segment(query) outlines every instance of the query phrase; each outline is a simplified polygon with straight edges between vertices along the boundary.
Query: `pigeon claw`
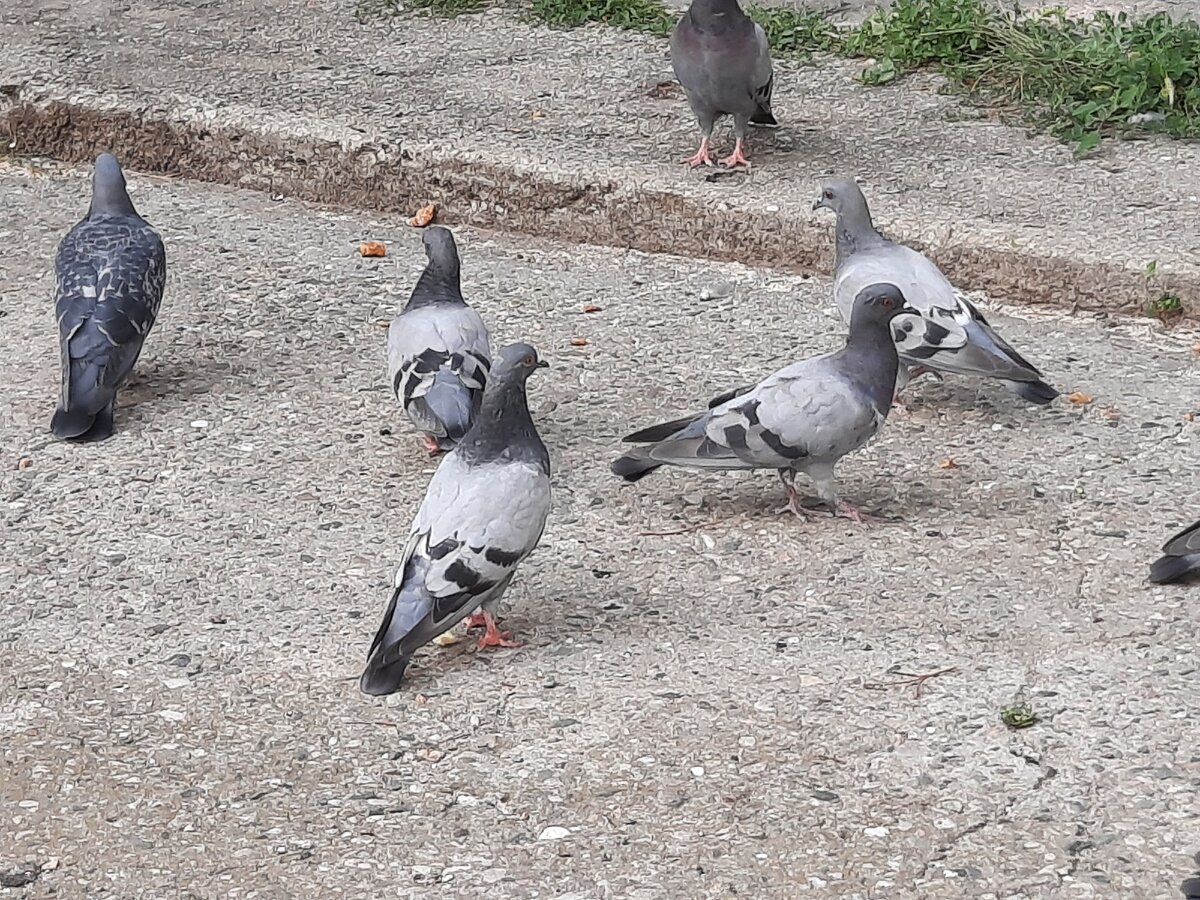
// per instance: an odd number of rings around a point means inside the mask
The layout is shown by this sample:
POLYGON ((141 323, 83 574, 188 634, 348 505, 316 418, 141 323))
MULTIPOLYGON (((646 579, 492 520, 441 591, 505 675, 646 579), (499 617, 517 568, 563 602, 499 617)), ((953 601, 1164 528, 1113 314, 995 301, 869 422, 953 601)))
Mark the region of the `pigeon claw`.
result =
POLYGON ((475 612, 462 620, 462 624, 468 629, 481 627, 485 627, 487 623, 485 615, 481 612, 475 612))
POLYGON ((886 520, 882 518, 864 513, 856 507, 843 500, 838 500, 836 506, 837 514, 843 516, 861 524, 884 523, 886 520))
POLYGON ((437 438, 427 433, 422 433, 420 440, 423 449, 427 451, 430 456, 434 456, 441 452, 441 448, 437 438))
POLYGON ((727 157, 721 160, 721 164, 728 168, 734 168, 740 165, 750 167, 751 163, 745 155, 743 151, 743 142, 740 138, 736 140, 734 152, 727 157))
POLYGON ((488 631, 479 639, 478 649, 482 649, 494 647, 507 648, 516 648, 521 647, 523 643, 512 640, 511 633, 500 631, 494 617, 485 611, 481 613, 488 631))
POLYGON ((699 148, 694 155, 684 160, 684 164, 694 167, 701 165, 713 166, 714 162, 709 150, 709 139, 703 138, 699 148))

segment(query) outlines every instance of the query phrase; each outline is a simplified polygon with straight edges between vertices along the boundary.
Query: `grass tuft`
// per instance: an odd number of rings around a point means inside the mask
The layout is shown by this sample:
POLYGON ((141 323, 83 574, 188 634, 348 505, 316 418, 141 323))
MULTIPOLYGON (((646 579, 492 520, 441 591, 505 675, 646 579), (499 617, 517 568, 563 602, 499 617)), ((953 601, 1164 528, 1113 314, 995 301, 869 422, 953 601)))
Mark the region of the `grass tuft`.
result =
POLYGON ((676 20, 657 0, 530 0, 530 12, 535 19, 553 27, 576 27, 591 23, 602 23, 621 28, 663 36, 668 36, 676 20))

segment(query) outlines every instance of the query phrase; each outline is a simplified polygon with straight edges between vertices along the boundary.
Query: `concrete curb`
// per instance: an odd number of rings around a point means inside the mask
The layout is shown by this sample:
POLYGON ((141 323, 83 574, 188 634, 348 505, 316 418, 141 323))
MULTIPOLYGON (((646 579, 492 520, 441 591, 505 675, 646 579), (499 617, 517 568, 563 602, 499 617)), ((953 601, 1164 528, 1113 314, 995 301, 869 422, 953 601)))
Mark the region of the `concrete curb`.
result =
MULTIPOLYGON (((801 275, 828 274, 831 257, 829 227, 793 214, 774 214, 722 201, 713 203, 636 184, 565 177, 530 166, 523 169, 464 152, 437 154, 351 135, 343 138, 315 133, 276 133, 251 126, 252 118, 208 111, 141 108, 100 97, 22 97, 20 88, 9 88, 3 119, 13 153, 49 156, 71 162, 90 162, 99 151, 120 146, 124 163, 135 170, 266 191, 318 203, 389 212, 410 212, 429 200, 439 205, 439 221, 543 237, 766 266, 801 275), (732 218, 742 227, 727 227, 732 218)), ((928 252, 957 285, 1012 301, 1066 306, 1076 310, 1140 313, 1148 302, 1168 292, 1184 299, 1184 318, 1200 319, 1200 270, 1154 274, 1119 263, 1038 254, 1025 247, 1002 247, 999 240, 931 246, 895 227, 892 234, 928 252)))

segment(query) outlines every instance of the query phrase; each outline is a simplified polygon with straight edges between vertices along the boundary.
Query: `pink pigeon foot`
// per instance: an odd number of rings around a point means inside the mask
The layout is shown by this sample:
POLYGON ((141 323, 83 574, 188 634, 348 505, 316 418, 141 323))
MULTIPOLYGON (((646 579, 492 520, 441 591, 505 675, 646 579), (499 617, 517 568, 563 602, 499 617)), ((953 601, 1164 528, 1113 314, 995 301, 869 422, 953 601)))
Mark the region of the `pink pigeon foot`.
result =
POLYGON ((437 439, 431 435, 422 432, 420 440, 423 448, 427 451, 430 456, 434 456, 441 452, 441 448, 437 439))
POLYGON ((512 640, 510 633, 500 631, 497 626, 496 620, 486 611, 482 613, 485 620, 487 631, 479 640, 477 648, 482 649, 493 647, 510 648, 522 647, 522 643, 512 640))
POLYGON ((864 513, 856 507, 843 500, 837 500, 837 514, 844 516, 858 523, 863 524, 883 523, 888 520, 864 513))
POLYGON ((736 139, 734 152, 727 157, 721 160, 721 164, 726 167, 731 168, 741 165, 749 167, 751 165, 749 159, 744 155, 743 148, 743 141, 740 139, 736 139))
POLYGON ((709 150, 709 139, 706 137, 702 139, 699 149, 693 156, 686 159, 682 162, 692 167, 703 165, 712 166, 714 163, 709 150))
POLYGON ((487 623, 485 615, 481 612, 476 612, 463 619, 463 623, 467 629, 485 627, 487 623))

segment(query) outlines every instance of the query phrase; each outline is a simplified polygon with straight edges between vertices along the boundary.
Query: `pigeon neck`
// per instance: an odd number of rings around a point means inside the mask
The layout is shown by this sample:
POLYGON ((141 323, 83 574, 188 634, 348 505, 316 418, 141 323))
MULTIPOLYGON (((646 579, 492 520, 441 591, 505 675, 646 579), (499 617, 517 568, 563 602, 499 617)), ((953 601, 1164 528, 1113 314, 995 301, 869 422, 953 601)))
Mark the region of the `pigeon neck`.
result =
POLYGON ((93 185, 93 195, 88 211, 88 218, 100 215, 127 215, 138 216, 129 196, 123 180, 98 178, 93 185))
POLYGON ((865 201, 861 200, 844 208, 838 215, 836 226, 836 259, 837 265, 854 253, 883 242, 883 237, 875 228, 865 201))
POLYGON ((852 316, 843 358, 848 363, 848 371, 856 373, 865 386, 875 408, 886 415, 892 403, 899 364, 899 358, 889 321, 877 319, 864 319, 862 310, 856 309, 852 316))
POLYGON ((459 452, 467 462, 475 464, 497 461, 515 461, 535 463, 548 473, 549 469, 548 453, 535 428, 528 406, 525 384, 506 381, 492 381, 488 385, 475 423, 460 445, 459 452))
POLYGON ((430 263, 422 273, 411 295, 406 308, 411 309, 436 303, 465 305, 461 294, 460 283, 460 273, 457 267, 452 268, 430 263))

